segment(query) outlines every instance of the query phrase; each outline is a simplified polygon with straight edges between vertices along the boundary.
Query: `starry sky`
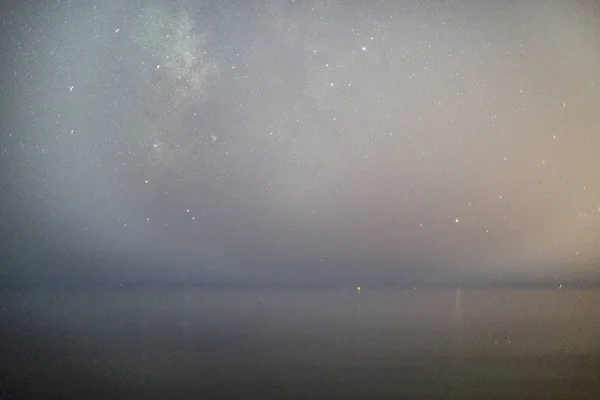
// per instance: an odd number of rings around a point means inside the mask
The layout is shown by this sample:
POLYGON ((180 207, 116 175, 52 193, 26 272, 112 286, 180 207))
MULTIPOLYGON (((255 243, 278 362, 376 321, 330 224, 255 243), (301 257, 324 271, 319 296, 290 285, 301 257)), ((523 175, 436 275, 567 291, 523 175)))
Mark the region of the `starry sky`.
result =
POLYGON ((5 2, 0 17, 1 44, 0 229, 1 275, 12 280, 138 281, 153 279, 172 281, 226 279, 250 282, 429 282, 567 279, 592 280, 600 277, 600 7, 592 1, 231 1, 107 1, 5 2))

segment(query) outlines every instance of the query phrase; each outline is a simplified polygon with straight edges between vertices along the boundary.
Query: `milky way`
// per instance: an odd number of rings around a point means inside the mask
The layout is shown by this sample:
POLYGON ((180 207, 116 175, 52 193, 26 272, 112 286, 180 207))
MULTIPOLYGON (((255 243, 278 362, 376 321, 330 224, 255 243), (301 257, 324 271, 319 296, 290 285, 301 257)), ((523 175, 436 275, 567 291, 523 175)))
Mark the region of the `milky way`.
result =
POLYGON ((592 2, 531 1, 379 2, 144 2, 128 5, 110 0, 100 5, 85 2, 17 5, 2 13, 3 58, 2 131, 0 150, 4 252, 13 256, 5 274, 20 277, 43 271, 59 276, 67 259, 77 265, 63 273, 95 276, 90 263, 71 261, 93 257, 120 266, 105 276, 142 277, 158 268, 163 277, 175 277, 191 268, 197 275, 248 280, 345 280, 409 282, 413 280, 600 278, 600 9, 592 2))

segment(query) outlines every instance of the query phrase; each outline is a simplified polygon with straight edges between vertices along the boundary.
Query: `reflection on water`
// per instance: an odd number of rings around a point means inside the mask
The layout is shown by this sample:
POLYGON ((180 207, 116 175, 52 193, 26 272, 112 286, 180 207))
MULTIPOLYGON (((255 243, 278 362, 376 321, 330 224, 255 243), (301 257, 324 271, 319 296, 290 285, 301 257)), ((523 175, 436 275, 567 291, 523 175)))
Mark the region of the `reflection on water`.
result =
POLYGON ((46 390, 65 396, 103 394, 176 398, 203 393, 213 397, 237 395, 275 396, 295 394, 331 396, 350 395, 372 397, 392 395, 445 398, 514 397, 527 398, 588 398, 600 384, 600 293, 593 291, 563 290, 472 290, 468 289, 426 290, 375 289, 340 289, 106 289, 27 291, 11 291, 2 293, 2 344, 0 356, 7 361, 1 368, 3 394, 38 394, 46 390))

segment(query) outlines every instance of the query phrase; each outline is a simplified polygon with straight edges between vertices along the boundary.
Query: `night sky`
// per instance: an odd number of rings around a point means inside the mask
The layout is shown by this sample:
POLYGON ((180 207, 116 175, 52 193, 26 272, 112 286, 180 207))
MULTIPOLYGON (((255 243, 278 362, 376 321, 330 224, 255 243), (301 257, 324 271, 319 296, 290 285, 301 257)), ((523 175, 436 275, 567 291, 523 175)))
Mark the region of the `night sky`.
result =
POLYGON ((3 281, 197 281, 383 283, 572 279, 585 282, 600 279, 600 7, 593 1, 171 1, 20 1, 4 4, 0 14, 0 129, 0 250, 3 281))

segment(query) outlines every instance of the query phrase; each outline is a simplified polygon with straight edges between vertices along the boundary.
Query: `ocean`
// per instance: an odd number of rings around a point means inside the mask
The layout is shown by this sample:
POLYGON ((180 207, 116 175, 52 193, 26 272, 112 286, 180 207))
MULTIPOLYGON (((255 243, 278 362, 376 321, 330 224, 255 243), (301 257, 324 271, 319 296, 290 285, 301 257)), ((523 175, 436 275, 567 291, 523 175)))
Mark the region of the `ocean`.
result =
POLYGON ((99 287, 59 289, 4 289, 0 295, 0 397, 5 398, 109 398, 113 399, 256 398, 509 399, 600 399, 600 292, 593 290, 557 289, 490 289, 362 288, 359 294, 355 288, 171 288, 99 287))

